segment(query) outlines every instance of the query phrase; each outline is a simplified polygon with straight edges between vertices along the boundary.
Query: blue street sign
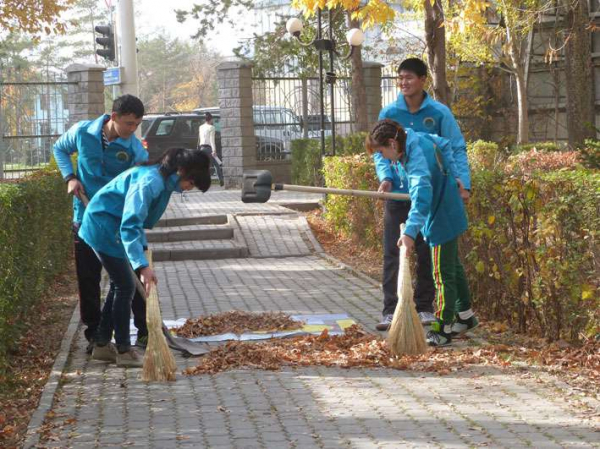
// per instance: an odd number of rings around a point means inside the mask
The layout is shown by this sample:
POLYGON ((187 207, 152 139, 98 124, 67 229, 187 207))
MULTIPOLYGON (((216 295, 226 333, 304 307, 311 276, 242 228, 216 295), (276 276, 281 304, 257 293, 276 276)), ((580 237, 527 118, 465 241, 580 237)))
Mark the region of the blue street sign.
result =
POLYGON ((104 83, 105 86, 113 85, 117 85, 121 84, 121 68, 119 67, 107 68, 103 73, 104 83))

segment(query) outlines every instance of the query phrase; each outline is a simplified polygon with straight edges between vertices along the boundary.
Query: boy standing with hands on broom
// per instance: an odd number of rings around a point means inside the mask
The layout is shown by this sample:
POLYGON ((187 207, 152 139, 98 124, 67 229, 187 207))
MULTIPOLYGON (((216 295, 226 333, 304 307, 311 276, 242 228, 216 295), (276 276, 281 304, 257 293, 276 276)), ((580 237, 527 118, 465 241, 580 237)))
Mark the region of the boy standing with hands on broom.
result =
POLYGON ((458 250, 458 237, 467 230, 467 220, 458 180, 459 174, 449 141, 434 135, 407 130, 393 120, 385 119, 376 123, 366 140, 366 147, 370 154, 379 153, 381 157, 389 161, 392 169, 407 177, 411 202, 405 229, 398 242, 406 248, 407 256, 413 250, 417 237, 420 231, 432 250, 432 272, 436 290, 436 319, 427 335, 427 343, 432 346, 444 346, 451 343, 452 336, 473 328, 477 325, 477 320, 471 308, 469 288, 463 267, 459 259, 458 250))

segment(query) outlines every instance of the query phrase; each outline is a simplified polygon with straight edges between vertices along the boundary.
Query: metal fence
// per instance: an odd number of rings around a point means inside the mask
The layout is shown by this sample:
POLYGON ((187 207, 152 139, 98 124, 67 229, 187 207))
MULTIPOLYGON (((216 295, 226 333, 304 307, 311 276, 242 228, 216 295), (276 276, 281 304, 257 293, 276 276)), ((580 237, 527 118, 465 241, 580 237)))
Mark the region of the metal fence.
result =
POLYGON ((51 159, 53 144, 60 135, 65 132, 68 124, 68 81, 60 74, 49 73, 42 75, 29 72, 25 74, 14 70, 9 70, 0 77, 0 179, 5 178, 12 179, 21 177, 32 171, 45 167, 51 159))
POLYGON ((398 79, 395 66, 387 66, 382 69, 381 85, 382 103, 382 108, 392 103, 397 99, 400 89, 397 84, 397 79, 398 79))
MULTIPOLYGON (((253 77, 253 112, 255 133, 257 137, 257 160, 282 160, 290 157, 291 140, 301 138, 320 139, 321 98, 319 92, 319 82, 317 77, 302 78, 289 76, 290 77, 253 77)), ((351 77, 338 77, 334 87, 334 122, 336 135, 347 135, 354 131, 355 123, 351 98, 351 77)), ((326 138, 332 134, 331 101, 329 85, 325 85, 324 100, 324 131, 326 138)))

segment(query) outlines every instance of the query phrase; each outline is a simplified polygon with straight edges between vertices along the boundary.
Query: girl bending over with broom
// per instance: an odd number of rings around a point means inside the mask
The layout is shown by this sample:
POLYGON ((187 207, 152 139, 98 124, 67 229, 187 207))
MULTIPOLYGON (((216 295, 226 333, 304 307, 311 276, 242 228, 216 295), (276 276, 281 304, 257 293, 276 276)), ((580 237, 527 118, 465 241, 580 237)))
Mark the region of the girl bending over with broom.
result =
POLYGON ((458 173, 449 142, 439 136, 416 132, 410 129, 404 130, 402 126, 393 120, 387 119, 377 122, 366 139, 366 146, 369 153, 380 152, 384 158, 390 160, 394 169, 404 171, 409 181, 409 190, 411 205, 405 228, 397 244, 405 247, 408 255, 413 249, 417 235, 421 232, 431 248, 433 267, 433 277, 436 289, 436 321, 427 335, 427 343, 432 346, 444 346, 450 344, 453 335, 458 335, 476 327, 478 322, 471 308, 469 288, 463 267, 458 254, 458 237, 467 230, 467 220, 462 199, 459 192, 458 173))
POLYGON ((190 190, 195 187, 204 192, 208 190, 211 183, 209 158, 199 150, 175 148, 166 151, 160 158, 124 172, 105 185, 93 198, 87 206, 78 235, 94 250, 110 277, 110 287, 102 312, 101 321, 96 334, 92 358, 112 362, 122 367, 141 367, 143 363, 142 357, 131 347, 129 327, 131 303, 136 287, 133 270, 138 270, 147 294, 157 279, 144 254, 144 248, 147 244, 144 229, 151 229, 164 213, 172 193, 190 190), (114 328, 116 345, 110 343, 114 328))

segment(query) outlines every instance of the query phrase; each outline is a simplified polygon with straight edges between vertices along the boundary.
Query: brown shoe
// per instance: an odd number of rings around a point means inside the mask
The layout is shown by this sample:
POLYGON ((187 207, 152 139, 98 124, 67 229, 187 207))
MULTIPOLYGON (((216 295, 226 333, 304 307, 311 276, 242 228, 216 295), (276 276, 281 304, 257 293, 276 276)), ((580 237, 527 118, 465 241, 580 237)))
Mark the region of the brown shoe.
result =
POLYGON ((143 358, 135 349, 131 348, 130 350, 124 353, 117 353, 116 358, 116 363, 118 367, 142 368, 143 364, 143 358))
POLYGON ((92 351, 92 359, 102 361, 115 363, 117 360, 117 352, 116 348, 113 343, 109 343, 103 346, 95 345, 92 351))

